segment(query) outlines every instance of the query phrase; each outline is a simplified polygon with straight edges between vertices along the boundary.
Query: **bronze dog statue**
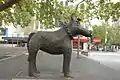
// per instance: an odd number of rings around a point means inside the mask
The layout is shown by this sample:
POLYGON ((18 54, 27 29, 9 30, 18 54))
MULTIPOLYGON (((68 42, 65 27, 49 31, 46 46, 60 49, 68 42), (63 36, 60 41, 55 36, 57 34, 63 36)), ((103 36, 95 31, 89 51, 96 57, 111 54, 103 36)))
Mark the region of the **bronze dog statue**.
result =
POLYGON ((43 31, 39 31, 35 33, 32 33, 29 35, 27 47, 29 55, 28 58, 29 63, 28 65, 29 71, 28 69, 29 73, 29 76, 36 77, 37 77, 39 72, 36 67, 36 57, 38 50, 41 50, 53 55, 58 55, 63 54, 63 69, 64 77, 70 77, 69 73, 70 71, 70 67, 71 55, 72 51, 71 40, 72 40, 74 36, 79 35, 83 35, 87 37, 91 37, 91 34, 87 29, 83 28, 79 21, 80 20, 74 17, 71 17, 71 18, 70 22, 65 24, 61 25, 62 27, 58 30, 53 32, 43 31))

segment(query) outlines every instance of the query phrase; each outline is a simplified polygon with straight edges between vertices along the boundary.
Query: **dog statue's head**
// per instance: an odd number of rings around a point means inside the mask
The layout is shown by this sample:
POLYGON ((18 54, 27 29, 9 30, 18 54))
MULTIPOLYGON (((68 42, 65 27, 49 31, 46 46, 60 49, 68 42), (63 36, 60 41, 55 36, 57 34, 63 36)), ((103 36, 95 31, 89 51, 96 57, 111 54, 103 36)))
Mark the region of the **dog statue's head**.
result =
POLYGON ((82 24, 80 24, 81 19, 79 18, 75 18, 77 17, 73 16, 72 15, 71 20, 68 24, 69 24, 68 27, 70 28, 71 32, 74 36, 78 35, 82 35, 87 37, 91 37, 92 36, 91 31, 87 30, 89 29, 83 28, 82 24))

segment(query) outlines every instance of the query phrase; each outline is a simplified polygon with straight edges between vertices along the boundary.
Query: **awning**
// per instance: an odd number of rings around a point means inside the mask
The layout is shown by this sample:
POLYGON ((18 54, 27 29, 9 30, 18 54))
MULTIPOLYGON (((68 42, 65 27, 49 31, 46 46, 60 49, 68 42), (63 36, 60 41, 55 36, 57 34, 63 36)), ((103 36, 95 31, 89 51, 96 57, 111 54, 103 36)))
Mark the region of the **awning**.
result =
POLYGON ((97 43, 101 43, 102 40, 99 38, 95 38, 97 37, 93 38, 93 42, 97 43))
MULTIPOLYGON (((88 38, 83 36, 84 37, 80 37, 80 42, 88 42, 89 41, 88 38)), ((75 37, 73 41, 74 42, 78 42, 78 37, 75 37)))

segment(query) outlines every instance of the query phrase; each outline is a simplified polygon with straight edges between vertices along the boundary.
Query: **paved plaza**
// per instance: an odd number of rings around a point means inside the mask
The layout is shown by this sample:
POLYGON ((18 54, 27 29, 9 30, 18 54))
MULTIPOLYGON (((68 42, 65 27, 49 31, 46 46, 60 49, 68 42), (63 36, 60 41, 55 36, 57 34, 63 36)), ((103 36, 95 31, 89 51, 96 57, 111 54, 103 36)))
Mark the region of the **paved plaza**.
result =
MULTIPOLYGON (((77 56, 75 52, 74 51, 72 55, 71 66, 71 74, 74 78, 69 80, 120 80, 120 75, 119 77, 120 72, 118 71, 101 64, 100 62, 83 56, 79 56, 81 57, 80 59, 76 59, 76 55, 77 56)), ((27 57, 28 57, 26 48, 11 48, 7 49, 5 48, 1 48, 1 50, 0 54, 3 53, 12 54, 16 55, 15 57, 8 59, 7 59, 3 61, 1 59, 0 64, 0 79, 31 79, 28 75, 27 69, 28 71, 27 65, 28 67, 27 57)), ((63 76, 62 72, 61 74, 62 68, 62 55, 50 55, 44 52, 40 51, 37 57, 37 67, 39 71, 40 69, 40 75, 39 79, 46 80, 66 80, 63 76)))

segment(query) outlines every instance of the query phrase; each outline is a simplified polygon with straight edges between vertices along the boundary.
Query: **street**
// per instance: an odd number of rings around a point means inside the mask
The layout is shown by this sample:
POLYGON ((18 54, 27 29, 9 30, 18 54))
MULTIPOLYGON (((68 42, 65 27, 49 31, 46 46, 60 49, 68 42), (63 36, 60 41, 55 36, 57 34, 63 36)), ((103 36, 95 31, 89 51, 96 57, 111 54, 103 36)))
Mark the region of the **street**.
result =
POLYGON ((118 71, 120 71, 120 66, 119 68, 120 64, 120 52, 119 51, 117 52, 90 52, 88 57, 91 59, 92 59, 101 63, 102 64, 103 64, 108 67, 118 71))
MULTIPOLYGON (((120 80, 120 75, 119 77, 120 72, 116 70, 112 69, 101 64, 97 61, 86 58, 81 56, 81 59, 76 59, 76 55, 77 56, 75 52, 73 52, 71 63, 71 75, 75 78, 71 80, 120 80)), ((28 71, 27 73, 28 68, 27 67, 28 63, 27 60, 27 56, 26 54, 27 52, 25 48, 13 48, 15 47, 7 49, 6 48, 2 48, 0 54, 1 52, 6 53, 8 50, 10 55, 11 54, 14 52, 14 56, 15 54, 16 56, 10 59, 7 59, 3 61, 1 59, 0 64, 0 78, 3 79, 27 79, 31 77, 28 77, 28 71)), ((66 80, 63 76, 62 72, 61 74, 62 68, 62 55, 55 55, 55 56, 44 53, 46 52, 39 51, 39 53, 37 57, 37 67, 39 71, 40 69, 40 77, 38 78, 45 80, 66 80)))
POLYGON ((0 50, 0 57, 7 55, 10 55, 10 57, 3 59, 5 58, 1 59, 0 60, 0 78, 11 78, 15 76, 18 71, 22 68, 22 65, 24 68, 24 63, 26 59, 26 56, 22 54, 26 53, 25 52, 25 49, 21 48, 17 48, 7 47, 1 47, 0 50))

